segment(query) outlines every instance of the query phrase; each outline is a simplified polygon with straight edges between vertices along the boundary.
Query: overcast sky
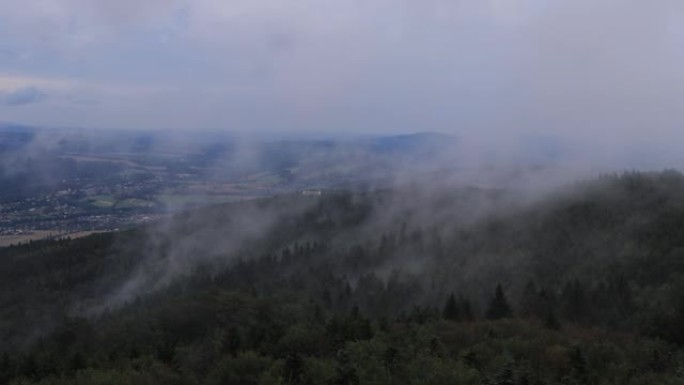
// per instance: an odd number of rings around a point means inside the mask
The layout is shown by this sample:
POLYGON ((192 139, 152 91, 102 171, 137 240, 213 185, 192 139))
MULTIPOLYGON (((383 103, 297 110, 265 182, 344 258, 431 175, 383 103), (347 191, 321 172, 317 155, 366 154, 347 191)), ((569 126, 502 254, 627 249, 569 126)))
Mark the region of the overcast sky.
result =
POLYGON ((684 130, 684 0, 115 0, 0 0, 0 121, 49 126, 70 126, 103 128, 220 129, 238 132, 399 132, 436 131, 496 136, 527 132, 611 140, 615 138, 682 138, 684 130))

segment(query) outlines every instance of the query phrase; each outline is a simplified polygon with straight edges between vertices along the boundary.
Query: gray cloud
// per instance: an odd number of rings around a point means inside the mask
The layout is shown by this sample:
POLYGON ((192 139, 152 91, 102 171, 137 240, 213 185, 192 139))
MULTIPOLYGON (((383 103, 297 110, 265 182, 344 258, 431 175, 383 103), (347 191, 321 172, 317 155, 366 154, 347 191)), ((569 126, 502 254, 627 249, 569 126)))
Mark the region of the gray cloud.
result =
POLYGON ((0 38, 17 51, 0 65, 0 73, 25 73, 27 77, 51 77, 76 84, 70 92, 101 101, 97 108, 45 105, 38 111, 16 108, 3 119, 35 124, 190 129, 205 128, 249 132, 403 132, 427 130, 474 135, 504 147, 520 135, 551 135, 594 146, 635 145, 645 140, 666 144, 682 138, 684 85, 682 44, 684 40, 684 2, 671 0, 648 2, 632 0, 531 0, 327 1, 307 0, 286 6, 279 1, 160 0, 147 3, 70 0, 30 0, 19 5, 6 2, 0 6, 0 38))
POLYGON ((3 100, 4 104, 8 106, 20 106, 39 102, 45 99, 47 95, 37 88, 29 86, 15 90, 4 95, 3 100))

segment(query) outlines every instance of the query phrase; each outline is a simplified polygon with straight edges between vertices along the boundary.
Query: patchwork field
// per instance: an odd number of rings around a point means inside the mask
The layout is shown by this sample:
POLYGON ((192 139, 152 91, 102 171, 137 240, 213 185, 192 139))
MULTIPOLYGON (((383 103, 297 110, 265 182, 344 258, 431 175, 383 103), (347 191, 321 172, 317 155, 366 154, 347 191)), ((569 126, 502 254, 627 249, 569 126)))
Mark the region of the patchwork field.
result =
POLYGON ((59 233, 58 231, 44 230, 38 230, 22 234, 6 235, 0 235, 0 247, 23 244, 33 241, 52 238, 69 238, 74 239, 84 237, 97 233, 101 233, 104 231, 83 231, 68 233, 59 233))

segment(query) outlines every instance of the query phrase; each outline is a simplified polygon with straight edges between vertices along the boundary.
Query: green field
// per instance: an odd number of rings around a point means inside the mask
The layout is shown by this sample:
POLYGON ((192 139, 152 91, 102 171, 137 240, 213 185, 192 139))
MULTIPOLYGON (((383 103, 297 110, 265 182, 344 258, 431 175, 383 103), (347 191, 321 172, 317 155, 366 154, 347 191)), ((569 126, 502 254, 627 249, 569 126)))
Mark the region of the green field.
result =
POLYGON ((169 206, 191 206, 215 204, 234 202, 247 199, 246 197, 233 195, 206 195, 198 194, 194 195, 178 194, 162 194, 157 198, 160 203, 169 206))
POLYGON ((86 199, 90 202, 91 206, 92 205, 99 208, 109 208, 113 207, 116 203, 116 200, 113 196, 109 195, 99 195, 97 196, 93 196, 86 199))
POLYGON ((116 208, 125 209, 134 208, 153 207, 157 204, 152 201, 133 198, 118 201, 115 205, 116 208))

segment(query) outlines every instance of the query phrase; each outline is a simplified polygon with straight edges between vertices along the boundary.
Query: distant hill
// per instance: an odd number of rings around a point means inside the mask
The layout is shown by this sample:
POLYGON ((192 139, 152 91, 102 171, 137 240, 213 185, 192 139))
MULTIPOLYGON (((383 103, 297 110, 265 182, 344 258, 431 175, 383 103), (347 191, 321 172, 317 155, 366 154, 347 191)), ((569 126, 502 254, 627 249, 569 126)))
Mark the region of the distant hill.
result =
POLYGON ((34 131, 27 127, 23 126, 0 123, 0 153, 19 149, 29 143, 34 137, 34 131))
POLYGON ((238 183, 255 187, 255 195, 264 194, 260 190, 268 190, 276 192, 294 191, 311 187, 338 187, 380 180, 406 171, 406 166, 430 168, 434 161, 455 149, 456 140, 448 135, 428 133, 346 140, 303 140, 244 141, 219 134, 194 135, 189 133, 177 133, 170 135, 158 132, 129 131, 115 132, 74 129, 43 129, 6 124, 0 126, 0 185, 13 186, 0 191, 0 200, 11 200, 43 194, 64 189, 64 183, 75 188, 83 187, 85 179, 105 190, 114 180, 118 183, 174 181, 184 177, 188 185, 200 183, 238 183), (92 169, 107 169, 107 172, 93 173, 92 169))
POLYGON ((445 134, 425 132, 426 133, 420 133, 404 135, 380 137, 375 139, 369 139, 370 145, 373 150, 380 152, 414 152, 425 153, 435 151, 442 151, 450 147, 454 148, 457 142, 457 138, 453 136, 445 134))

